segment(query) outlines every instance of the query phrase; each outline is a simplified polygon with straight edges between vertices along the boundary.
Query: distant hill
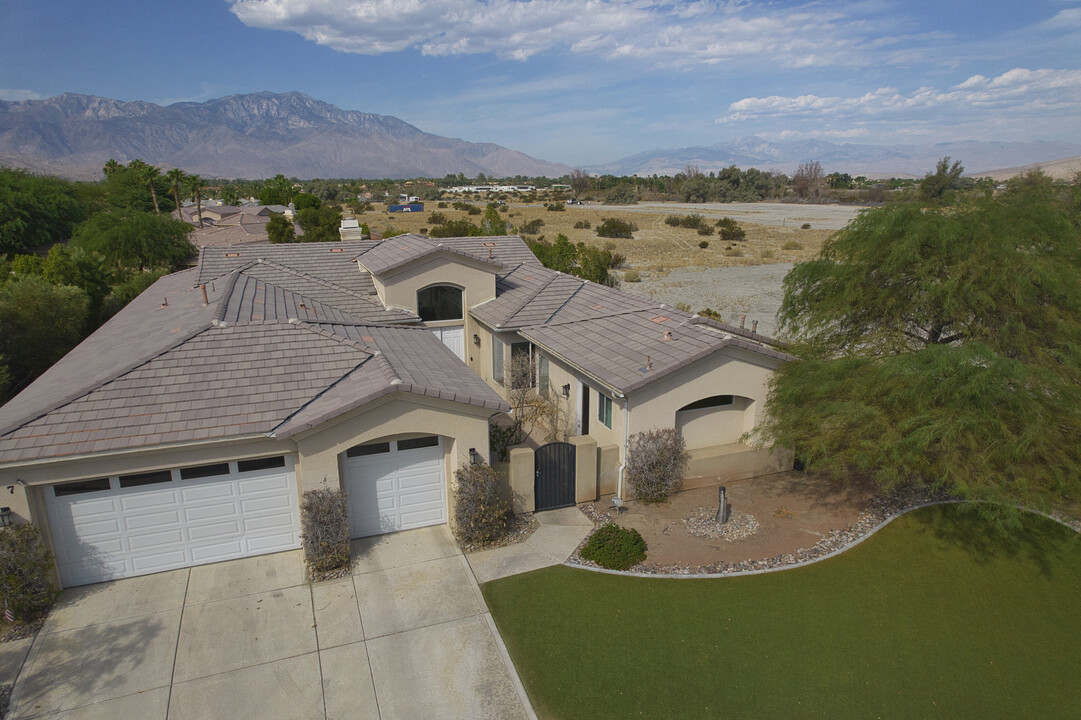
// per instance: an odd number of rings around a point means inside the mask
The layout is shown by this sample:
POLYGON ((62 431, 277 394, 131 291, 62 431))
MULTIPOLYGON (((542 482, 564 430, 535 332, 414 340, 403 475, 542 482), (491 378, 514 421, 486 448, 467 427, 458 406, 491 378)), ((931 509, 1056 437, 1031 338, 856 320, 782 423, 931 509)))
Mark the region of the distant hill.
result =
POLYGON ((982 142, 972 141, 919 145, 882 146, 850 143, 839 144, 820 140, 786 141, 770 141, 753 136, 713 145, 649 151, 630 156, 610 164, 592 167, 593 172, 618 175, 673 175, 694 164, 703 172, 715 171, 734 165, 743 169, 752 168, 793 173, 800 163, 818 161, 826 172, 844 172, 871 177, 920 177, 933 170, 937 161, 946 156, 959 161, 969 172, 980 168, 1015 167, 1046 163, 1081 154, 1081 145, 1062 142, 982 142))
POLYGON ((1077 173, 1081 172, 1081 156, 1046 162, 1038 162, 1028 165, 971 173, 973 175, 990 177, 997 181, 1006 180, 1028 171, 1038 169, 1055 179, 1064 180, 1072 180, 1077 173))
POLYGON ((154 165, 176 167, 211 177, 265 178, 279 173, 303 179, 345 177, 439 177, 460 172, 471 178, 480 173, 504 178, 517 175, 559 177, 571 168, 539 160, 495 144, 468 142, 427 133, 395 117, 341 109, 298 92, 277 94, 262 92, 230 96, 201 103, 184 102, 167 106, 68 93, 48 99, 17 102, 0 101, 0 164, 81 179, 99 179, 103 164, 111 157, 125 163, 138 157, 154 165))

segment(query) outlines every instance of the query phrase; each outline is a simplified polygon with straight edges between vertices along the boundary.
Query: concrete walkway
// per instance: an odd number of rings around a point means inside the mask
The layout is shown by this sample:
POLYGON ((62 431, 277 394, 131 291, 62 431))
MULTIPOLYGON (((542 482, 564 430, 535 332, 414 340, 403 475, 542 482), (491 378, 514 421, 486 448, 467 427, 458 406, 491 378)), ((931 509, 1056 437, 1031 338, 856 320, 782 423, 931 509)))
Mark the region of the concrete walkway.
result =
MULTIPOLYGON (((15 686, 8 717, 14 719, 60 717, 78 720, 125 718, 184 720, 199 718, 310 720, 352 717, 391 718, 448 717, 491 718, 535 717, 481 595, 477 580, 445 525, 355 541, 353 575, 342 580, 308 585, 299 551, 256 557, 67 590, 31 646, 15 686)), ((553 522, 532 548, 553 560, 570 539, 569 526, 553 522)))
POLYGON ((540 527, 522 543, 470 553, 466 557, 478 582, 483 583, 509 576, 564 563, 593 528, 593 524, 576 506, 536 514, 540 527))

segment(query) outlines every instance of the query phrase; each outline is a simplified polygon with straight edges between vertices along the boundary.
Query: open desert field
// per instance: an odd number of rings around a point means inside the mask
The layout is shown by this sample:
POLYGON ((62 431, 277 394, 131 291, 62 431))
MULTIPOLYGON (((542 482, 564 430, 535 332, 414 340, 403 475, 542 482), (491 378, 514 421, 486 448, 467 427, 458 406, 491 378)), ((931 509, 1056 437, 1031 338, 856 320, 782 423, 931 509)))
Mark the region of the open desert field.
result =
MULTIPOLYGON (((852 206, 773 203, 696 204, 676 203, 645 203, 627 206, 592 204, 567 206, 565 211, 548 211, 543 204, 519 204, 511 200, 503 216, 514 226, 514 232, 530 221, 540 219, 544 223, 535 234, 523 234, 524 238, 553 240, 561 232, 572 241, 610 248, 626 257, 626 268, 657 276, 675 268, 711 268, 799 262, 813 258, 827 238, 854 218, 861 208, 852 206), (711 224, 725 215, 737 220, 746 231, 746 241, 730 244, 722 243, 717 235, 701 236, 693 229, 668 226, 664 221, 668 215, 686 215, 692 213, 702 214, 711 224), (594 229, 606 218, 618 218, 637 224, 633 239, 598 238, 594 229), (708 248, 698 247, 702 240, 708 242, 708 248), (574 227, 587 223, 589 227, 574 227)), ((468 216, 465 211, 437 207, 436 203, 428 202, 423 213, 390 214, 379 204, 374 211, 361 214, 358 218, 377 232, 398 231, 419 232, 430 227, 428 219, 431 212, 440 212, 450 219, 467 218, 476 224, 480 216, 468 216)), ((483 209, 484 201, 473 201, 483 209)))

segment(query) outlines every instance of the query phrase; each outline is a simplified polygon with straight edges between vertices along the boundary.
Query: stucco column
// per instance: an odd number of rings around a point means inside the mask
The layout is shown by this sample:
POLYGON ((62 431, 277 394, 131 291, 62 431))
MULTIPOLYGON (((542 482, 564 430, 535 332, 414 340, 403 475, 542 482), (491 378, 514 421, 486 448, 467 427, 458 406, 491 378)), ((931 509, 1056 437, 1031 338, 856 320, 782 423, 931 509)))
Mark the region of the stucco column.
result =
POLYGON ((510 448, 509 455, 509 479, 512 502, 512 509, 515 514, 530 513, 535 511, 535 498, 534 494, 535 478, 535 457, 533 449, 525 447, 510 448))
POLYGON ((586 436, 571 437, 569 441, 575 448, 575 503, 591 502, 597 499, 597 443, 592 437, 586 436))

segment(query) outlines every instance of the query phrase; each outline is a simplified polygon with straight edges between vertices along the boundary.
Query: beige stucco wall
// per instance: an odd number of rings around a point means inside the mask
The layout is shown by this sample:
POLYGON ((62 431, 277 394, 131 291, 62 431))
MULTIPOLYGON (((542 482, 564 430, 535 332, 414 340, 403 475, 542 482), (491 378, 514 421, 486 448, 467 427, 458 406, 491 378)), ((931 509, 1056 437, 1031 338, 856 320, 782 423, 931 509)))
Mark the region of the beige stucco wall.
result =
POLYGON ((469 449, 474 448, 484 461, 488 462, 488 419, 492 413, 490 409, 453 403, 449 401, 406 393, 395 393, 295 437, 298 450, 297 477, 301 491, 321 487, 325 479, 330 487, 341 488, 341 455, 352 446, 382 439, 426 435, 444 436, 445 472, 448 484, 448 498, 452 497, 450 490, 454 472, 461 464, 469 462, 469 449))
MULTIPOLYGON (((717 395, 731 395, 745 399, 741 418, 731 417, 724 420, 725 429, 731 436, 705 440, 710 445, 737 442, 742 434, 753 429, 760 418, 768 392, 768 383, 773 371, 782 361, 738 348, 725 348, 653 383, 631 395, 630 433, 656 428, 676 427, 676 413, 680 408, 698 400, 717 395)), ((696 427, 696 439, 705 439, 696 427)), ((688 440, 688 449, 695 448, 688 440)))
POLYGON ((694 410, 677 411, 675 427, 682 435, 688 447, 696 448, 736 442, 746 430, 748 412, 753 402, 750 398, 734 396, 732 405, 694 410))
POLYGON ((378 294, 384 305, 417 312, 417 290, 434 285, 453 285, 463 289, 463 310, 467 312, 472 307, 495 297, 496 268, 478 262, 474 263, 466 258, 448 251, 434 254, 420 261, 397 268, 383 275, 376 276, 373 272, 373 279, 378 294))

